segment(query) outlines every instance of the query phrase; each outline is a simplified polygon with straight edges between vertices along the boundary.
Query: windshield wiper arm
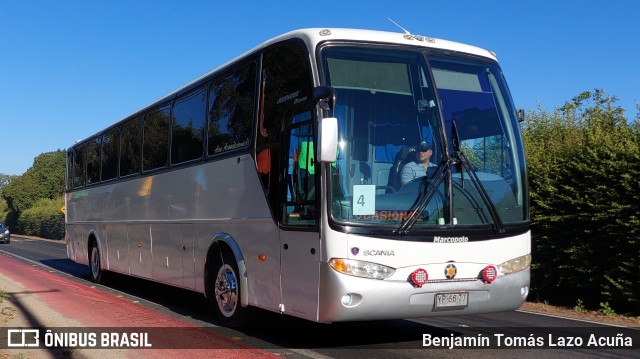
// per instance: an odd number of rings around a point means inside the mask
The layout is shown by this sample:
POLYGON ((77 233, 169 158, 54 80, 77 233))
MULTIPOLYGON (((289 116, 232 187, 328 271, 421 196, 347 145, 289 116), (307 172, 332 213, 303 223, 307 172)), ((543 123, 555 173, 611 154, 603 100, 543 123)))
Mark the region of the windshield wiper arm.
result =
MULTIPOLYGON (((494 231, 498 233, 504 233, 505 231, 504 225, 497 210, 490 197, 486 189, 479 179, 476 173, 472 169, 466 156, 462 150, 460 145, 460 141, 455 120, 452 123, 452 133, 455 157, 456 163, 462 166, 466 172, 468 172, 472 183, 478 191, 482 200, 488 209, 494 225, 494 231)), ((463 172, 461 170, 461 178, 464 182, 463 172)))
POLYGON ((452 163, 450 161, 443 161, 439 166, 431 181, 427 176, 423 177, 421 187, 421 193, 417 200, 408 212, 409 216, 403 221, 399 228, 394 231, 395 234, 400 235, 407 235, 411 229, 435 194, 439 185, 443 181, 444 177, 443 174, 449 171, 452 163))

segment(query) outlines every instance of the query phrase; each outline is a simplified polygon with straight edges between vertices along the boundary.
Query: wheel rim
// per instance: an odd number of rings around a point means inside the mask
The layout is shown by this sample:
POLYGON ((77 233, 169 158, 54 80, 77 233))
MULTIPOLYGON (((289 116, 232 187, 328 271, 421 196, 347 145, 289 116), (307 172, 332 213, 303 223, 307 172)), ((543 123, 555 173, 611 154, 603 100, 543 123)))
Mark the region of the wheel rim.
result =
POLYGON ((231 317, 234 313, 237 307, 238 299, 237 277, 233 269, 228 265, 224 264, 220 269, 216 278, 215 289, 215 295, 219 310, 224 317, 231 317))
POLYGON ((91 267, 92 275, 94 279, 97 278, 100 270, 99 256, 99 252, 97 247, 93 247, 91 254, 91 267))

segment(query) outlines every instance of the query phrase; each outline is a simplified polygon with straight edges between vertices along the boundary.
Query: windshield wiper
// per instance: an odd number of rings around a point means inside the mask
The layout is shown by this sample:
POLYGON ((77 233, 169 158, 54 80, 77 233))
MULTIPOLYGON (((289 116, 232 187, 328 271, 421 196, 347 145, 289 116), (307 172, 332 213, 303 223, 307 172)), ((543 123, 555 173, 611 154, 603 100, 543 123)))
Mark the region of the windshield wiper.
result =
MULTIPOLYGON (((468 173, 471 181, 478 191, 482 200, 488 209, 494 225, 494 231, 498 233, 504 233, 505 229, 502 221, 498 212, 490 198, 486 189, 482 184, 477 175, 472 169, 466 156, 462 150, 460 144, 460 140, 455 119, 452 123, 452 137, 456 165, 461 165, 464 170, 468 173)), ((463 172, 461 170, 461 180, 464 182, 463 172)))
POLYGON ((408 212, 409 216, 402 223, 394 232, 394 234, 401 235, 407 235, 411 229, 435 194, 441 182, 443 182, 444 178, 443 174, 449 171, 453 162, 449 160, 441 163, 435 173, 432 180, 429 180, 428 176, 422 177, 421 192, 417 200, 408 212))

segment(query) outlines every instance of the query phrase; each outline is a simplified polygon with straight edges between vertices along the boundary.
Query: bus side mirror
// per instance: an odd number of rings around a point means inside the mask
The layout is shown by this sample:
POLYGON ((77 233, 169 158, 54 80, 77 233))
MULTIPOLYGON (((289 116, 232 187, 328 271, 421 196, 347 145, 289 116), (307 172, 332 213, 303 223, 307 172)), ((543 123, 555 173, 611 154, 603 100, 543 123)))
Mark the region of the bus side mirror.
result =
POLYGON ((517 114, 517 118, 519 122, 523 122, 525 119, 525 113, 524 109, 518 109, 516 113, 517 114))
POLYGON ((322 162, 335 162, 337 158, 338 142, 338 120, 334 117, 320 119, 319 132, 319 160, 322 162))
MULTIPOLYGON (((319 142, 318 157, 321 162, 335 162, 337 158, 338 142, 338 120, 334 117, 329 117, 320 119, 318 128, 319 130, 319 142)), ((329 86, 318 86, 314 88, 313 93, 314 99, 321 109, 325 111, 335 112, 336 96, 335 90, 329 86)))

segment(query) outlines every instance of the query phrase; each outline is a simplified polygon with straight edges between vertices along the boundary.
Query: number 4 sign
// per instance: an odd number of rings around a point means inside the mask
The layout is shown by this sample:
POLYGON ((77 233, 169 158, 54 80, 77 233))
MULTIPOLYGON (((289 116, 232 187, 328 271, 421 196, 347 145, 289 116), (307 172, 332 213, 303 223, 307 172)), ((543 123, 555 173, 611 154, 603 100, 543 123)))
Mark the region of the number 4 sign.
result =
POLYGON ((353 215, 375 215, 375 197, 376 185, 353 185, 353 215))

